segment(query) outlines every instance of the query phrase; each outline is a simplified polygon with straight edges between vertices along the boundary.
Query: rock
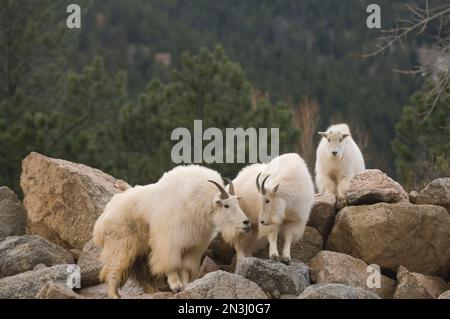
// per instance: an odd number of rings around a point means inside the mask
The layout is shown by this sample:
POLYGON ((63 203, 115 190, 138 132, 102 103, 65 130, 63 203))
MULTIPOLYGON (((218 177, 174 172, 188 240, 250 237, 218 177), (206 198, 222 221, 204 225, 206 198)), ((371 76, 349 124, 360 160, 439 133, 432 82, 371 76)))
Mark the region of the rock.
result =
POLYGON ((34 270, 0 279, 0 299, 33 299, 44 286, 50 281, 65 285, 71 273, 68 270, 69 265, 58 265, 40 270, 34 270))
POLYGON ((217 272, 210 273, 199 279, 186 285, 181 292, 176 295, 176 299, 267 299, 267 297, 261 288, 255 283, 241 276, 222 271, 215 271, 217 272))
MULTIPOLYGON (((145 299, 145 293, 142 287, 138 283, 131 279, 129 279, 122 288, 119 289, 119 293, 122 299, 145 299)), ((101 284, 84 288, 79 291, 79 294, 86 298, 93 299, 108 299, 107 292, 107 287, 105 283, 101 284)))
POLYGON ((304 291, 298 298, 301 299, 380 299, 379 296, 367 290, 361 288, 357 288, 348 286, 341 284, 317 284, 308 287, 304 291))
POLYGON ((220 270, 219 266, 210 258, 207 256, 205 256, 200 268, 198 278, 201 278, 205 276, 206 274, 220 270))
POLYGON ((441 206, 445 207, 450 214, 450 178, 441 178, 433 181, 424 188, 418 195, 416 203, 419 204, 429 204, 441 206))
POLYGON ((34 270, 38 270, 47 268, 49 267, 44 264, 39 264, 37 265, 32 269, 34 270))
POLYGON ((73 258, 69 251, 39 236, 25 235, 23 236, 14 236, 8 237, 0 242, 0 278, 14 275, 31 270, 38 264, 43 264, 47 266, 53 266, 59 264, 70 264, 74 263, 73 258))
POLYGON ((252 257, 238 260, 236 267, 235 273, 244 277, 258 284, 264 292, 270 296, 278 298, 282 295, 299 295, 304 289, 310 285, 309 272, 309 267, 302 263, 292 263, 289 266, 282 263, 269 260, 265 260, 252 257))
POLYGON ((81 250, 77 249, 73 248, 75 249, 71 249, 69 250, 72 255, 72 256, 76 262, 78 262, 78 258, 79 260, 81 254, 81 250))
POLYGON ((416 204, 418 196, 419 195, 417 191, 411 191, 409 194, 409 201, 414 204, 416 204))
POLYGON ((84 246, 79 258, 78 263, 80 267, 81 273, 81 284, 83 288, 96 285, 100 283, 99 275, 102 268, 102 265, 99 258, 100 258, 101 249, 90 239, 84 246))
POLYGON ((450 290, 447 291, 441 294, 438 298, 439 299, 450 299, 450 290))
POLYGON ((333 195, 321 195, 317 194, 315 197, 315 201, 311 211, 311 214, 307 225, 313 227, 318 230, 324 240, 326 240, 332 228, 334 220, 336 213, 336 197, 333 195))
POLYGON ((396 182, 379 170, 365 170, 365 171, 355 176, 352 180, 348 189, 345 194, 345 201, 347 206, 356 205, 368 205, 381 202, 394 203, 409 201, 409 196, 400 184, 396 182))
POLYGON ((31 153, 22 161, 21 185, 24 195, 24 204, 28 212, 28 233, 42 236, 57 244, 72 248, 82 249, 84 245, 91 237, 94 224, 97 219, 112 196, 121 191, 114 186, 117 180, 111 176, 100 171, 81 164, 77 164, 62 160, 49 158, 37 153, 31 153))
POLYGON ((362 288, 370 291, 376 294, 382 298, 392 298, 396 287, 396 281, 382 275, 380 281, 380 288, 374 288, 370 289, 367 284, 369 278, 369 282, 372 282, 369 277, 374 273, 363 260, 355 258, 351 256, 339 253, 328 251, 321 251, 318 255, 311 260, 309 264, 311 280, 316 283, 337 283, 349 286, 362 288))
POLYGON ((327 250, 341 252, 363 260, 369 264, 376 264, 395 273, 398 267, 402 265, 411 271, 445 277, 450 267, 450 216, 443 207, 428 205, 414 205, 409 203, 389 204, 381 203, 369 206, 358 206, 346 207, 337 215, 335 224, 326 246, 327 250))
POLYGON ((7 187, 0 187, 0 238, 4 237, 20 235, 25 235, 27 213, 24 206, 18 199, 15 193, 7 187))
MULTIPOLYGON (((307 226, 304 234, 302 238, 298 241, 292 244, 291 249, 291 262, 302 262, 307 263, 323 249, 324 243, 323 239, 319 232, 314 228, 307 226)), ((263 249, 258 251, 254 255, 255 257, 265 259, 269 259, 269 251, 267 247, 263 249)), ((280 239, 278 242, 278 248, 281 253, 282 247, 283 242, 280 237, 280 239)))
POLYGON ((36 295, 36 299, 84 299, 86 298, 76 293, 65 285, 59 283, 49 282, 39 291, 40 292, 36 295))
POLYGON ((447 284, 443 279, 438 277, 428 276, 422 274, 409 272, 405 267, 400 266, 397 273, 398 286, 395 292, 394 299, 434 299, 438 298, 441 294, 450 289, 450 285, 447 284))
POLYGON ((219 233, 211 242, 207 252, 205 254, 213 260, 222 264, 227 264, 227 265, 231 264, 234 256, 235 256, 235 252, 234 248, 230 245, 224 242, 223 238, 219 233))

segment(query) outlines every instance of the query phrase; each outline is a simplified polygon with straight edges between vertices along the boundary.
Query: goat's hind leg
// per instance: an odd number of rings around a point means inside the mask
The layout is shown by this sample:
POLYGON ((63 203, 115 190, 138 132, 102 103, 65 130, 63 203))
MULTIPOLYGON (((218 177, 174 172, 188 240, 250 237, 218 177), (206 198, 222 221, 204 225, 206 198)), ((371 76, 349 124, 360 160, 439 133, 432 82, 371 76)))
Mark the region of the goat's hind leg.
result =
POLYGON ((101 281, 106 281, 108 290, 108 297, 111 298, 116 299, 120 298, 119 289, 126 281, 128 277, 130 268, 135 260, 136 258, 136 252, 133 243, 130 244, 128 240, 107 240, 105 243, 101 256, 101 260, 104 266, 101 272, 100 277, 101 281))

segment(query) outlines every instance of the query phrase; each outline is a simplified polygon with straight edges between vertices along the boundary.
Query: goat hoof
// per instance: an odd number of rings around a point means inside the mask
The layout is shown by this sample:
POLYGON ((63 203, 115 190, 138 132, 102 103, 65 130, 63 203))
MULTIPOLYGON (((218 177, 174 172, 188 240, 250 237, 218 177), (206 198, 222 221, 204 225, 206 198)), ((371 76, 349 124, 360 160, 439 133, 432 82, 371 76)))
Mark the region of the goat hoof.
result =
POLYGON ((172 293, 176 294, 180 292, 181 292, 183 287, 181 286, 177 286, 171 289, 172 293))
POLYGON ((287 257, 281 257, 280 260, 281 262, 287 265, 290 265, 291 263, 291 259, 287 257))
POLYGON ((272 261, 279 261, 279 256, 277 255, 271 255, 270 258, 272 261))

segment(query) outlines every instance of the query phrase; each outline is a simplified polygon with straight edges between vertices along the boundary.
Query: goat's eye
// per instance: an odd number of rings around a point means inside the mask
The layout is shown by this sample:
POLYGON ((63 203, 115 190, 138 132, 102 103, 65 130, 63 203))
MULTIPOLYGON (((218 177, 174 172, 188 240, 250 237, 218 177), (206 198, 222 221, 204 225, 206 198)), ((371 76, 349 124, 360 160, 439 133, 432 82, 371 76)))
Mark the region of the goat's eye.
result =
POLYGON ((227 204, 224 205, 225 208, 229 208, 229 205, 227 204))
POLYGON ((267 199, 266 198, 265 203, 269 203, 270 201, 271 200, 267 199))
POLYGON ((329 140, 328 138, 328 142, 331 142, 330 138, 329 140))
POLYGON ((342 139, 340 139, 340 142, 342 142, 342 139))

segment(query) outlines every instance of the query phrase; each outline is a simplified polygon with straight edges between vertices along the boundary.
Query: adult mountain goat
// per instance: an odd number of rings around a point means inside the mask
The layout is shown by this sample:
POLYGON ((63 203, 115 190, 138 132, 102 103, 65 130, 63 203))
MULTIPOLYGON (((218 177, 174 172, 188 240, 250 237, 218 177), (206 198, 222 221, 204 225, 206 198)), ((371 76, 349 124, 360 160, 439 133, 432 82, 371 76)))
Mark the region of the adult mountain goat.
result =
POLYGON ((240 204, 252 224, 250 234, 238 234, 231 238, 224 236, 224 240, 234 245, 238 259, 249 255, 258 247, 260 238, 267 238, 269 242, 269 254, 271 259, 278 260, 279 256, 277 245, 278 234, 284 239, 281 261, 288 264, 291 258, 290 253, 291 243, 302 238, 314 199, 314 185, 305 162, 298 154, 286 154, 273 159, 269 164, 254 164, 243 169, 233 182, 236 194, 241 197, 240 204), (264 180, 260 183, 260 178, 264 180))
POLYGON ((332 194, 337 196, 342 200, 345 196, 345 192, 349 187, 351 179, 357 174, 365 170, 363 155, 351 136, 350 130, 347 124, 340 124, 329 127, 326 132, 319 132, 322 138, 317 149, 315 170, 316 174, 315 180, 319 193, 324 194, 332 194))
POLYGON ((144 289, 149 288, 148 281, 151 277, 161 277, 165 275, 172 291, 179 291, 183 286, 197 277, 201 259, 216 231, 229 235, 249 231, 250 222, 240 207, 237 198, 232 191, 228 192, 224 189, 221 176, 215 171, 199 166, 180 166, 164 174, 157 183, 145 186, 137 186, 113 197, 96 223, 94 229, 94 242, 102 248, 101 259, 103 266, 100 276, 102 281, 106 281, 108 286, 108 295, 112 298, 119 298, 118 288, 125 283, 128 274, 134 275, 144 289), (146 267, 142 267, 143 260, 146 267))

